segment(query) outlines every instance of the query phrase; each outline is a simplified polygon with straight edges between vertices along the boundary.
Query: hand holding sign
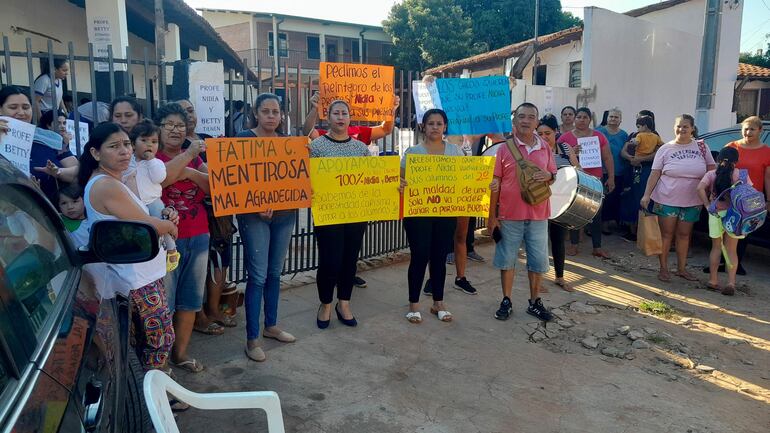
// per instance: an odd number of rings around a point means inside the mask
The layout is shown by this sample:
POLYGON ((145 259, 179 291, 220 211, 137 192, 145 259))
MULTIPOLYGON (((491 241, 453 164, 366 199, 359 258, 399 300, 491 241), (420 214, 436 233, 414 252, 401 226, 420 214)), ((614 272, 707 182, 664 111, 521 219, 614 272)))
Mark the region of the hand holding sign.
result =
POLYGON ((581 167, 585 169, 590 168, 601 168, 602 164, 600 144, 599 138, 595 136, 583 137, 577 138, 579 159, 581 167))
POLYGON ((17 168, 30 177, 30 172, 29 168, 30 162, 30 155, 36 128, 35 125, 17 120, 9 117, 2 117, 0 120, 5 122, 5 134, 0 135, 0 153, 4 156, 17 168))
POLYGON ((321 62, 319 68, 320 103, 318 112, 321 119, 325 119, 329 104, 337 99, 346 101, 351 107, 351 120, 378 121, 392 121, 394 116, 393 104, 394 92, 393 84, 394 76, 394 68, 390 66, 357 64, 321 62))

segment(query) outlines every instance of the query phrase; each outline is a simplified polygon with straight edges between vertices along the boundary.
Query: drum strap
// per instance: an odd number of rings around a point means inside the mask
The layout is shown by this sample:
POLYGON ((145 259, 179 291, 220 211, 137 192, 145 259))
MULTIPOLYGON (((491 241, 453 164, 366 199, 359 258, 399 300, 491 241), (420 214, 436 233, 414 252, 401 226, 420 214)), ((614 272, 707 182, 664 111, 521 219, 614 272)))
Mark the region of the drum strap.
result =
POLYGON ((537 165, 530 161, 525 159, 514 141, 514 138, 507 138, 506 143, 509 150, 514 157, 517 163, 517 171, 522 200, 531 205, 536 205, 548 200, 551 195, 551 190, 549 184, 545 182, 534 181, 533 175, 541 170, 537 165))

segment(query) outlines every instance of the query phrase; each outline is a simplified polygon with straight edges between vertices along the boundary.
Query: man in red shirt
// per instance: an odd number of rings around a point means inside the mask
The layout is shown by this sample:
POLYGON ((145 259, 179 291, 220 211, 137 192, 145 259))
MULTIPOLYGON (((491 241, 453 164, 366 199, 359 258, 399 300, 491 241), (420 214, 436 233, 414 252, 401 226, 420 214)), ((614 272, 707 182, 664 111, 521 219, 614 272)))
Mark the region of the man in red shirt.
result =
MULTIPOLYGON (((542 275, 549 270, 548 253, 548 220, 550 213, 550 201, 546 200, 538 205, 530 205, 522 199, 516 161, 507 144, 499 148, 496 158, 488 224, 488 228, 497 242, 495 251, 494 266, 500 270, 503 295, 503 299, 495 315, 498 320, 505 320, 510 317, 512 310, 511 296, 519 247, 524 240, 526 252, 530 295, 527 313, 547 322, 552 319, 552 314, 546 309, 538 295, 542 275)), ((542 170, 533 176, 534 181, 551 183, 555 179, 556 169, 554 155, 548 144, 536 134, 539 115, 537 107, 530 103, 522 103, 514 113, 512 138, 523 158, 537 165, 542 170)))

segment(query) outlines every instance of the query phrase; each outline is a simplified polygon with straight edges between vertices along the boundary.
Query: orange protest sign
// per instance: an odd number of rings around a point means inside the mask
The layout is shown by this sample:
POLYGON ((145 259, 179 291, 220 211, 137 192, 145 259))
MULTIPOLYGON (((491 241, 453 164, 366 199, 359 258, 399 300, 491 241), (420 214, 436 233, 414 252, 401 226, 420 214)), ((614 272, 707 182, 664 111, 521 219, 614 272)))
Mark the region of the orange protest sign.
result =
POLYGON ((311 186, 309 175, 309 152, 307 148, 308 137, 238 137, 236 138, 225 138, 207 139, 207 160, 213 208, 215 216, 221 216, 271 210, 282 210, 310 207, 311 186))
POLYGON ((380 121, 393 120, 394 87, 394 70, 393 66, 321 62, 319 68, 320 99, 318 106, 320 119, 327 119, 327 110, 330 103, 338 99, 346 101, 351 107, 351 120, 374 121, 380 121))

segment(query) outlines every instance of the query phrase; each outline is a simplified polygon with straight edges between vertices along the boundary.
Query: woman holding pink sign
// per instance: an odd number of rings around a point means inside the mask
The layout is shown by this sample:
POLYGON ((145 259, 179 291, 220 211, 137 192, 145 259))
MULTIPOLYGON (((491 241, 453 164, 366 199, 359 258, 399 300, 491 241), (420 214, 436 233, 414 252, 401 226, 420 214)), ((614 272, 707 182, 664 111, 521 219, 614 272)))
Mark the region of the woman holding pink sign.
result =
MULTIPOLYGON (((607 173, 607 178, 605 184, 607 194, 615 189, 614 172, 614 162, 607 138, 599 132, 591 129, 592 114, 589 108, 582 107, 577 109, 575 118, 574 129, 561 135, 557 142, 567 144, 574 149, 579 156, 580 168, 585 172, 599 179, 603 179, 603 168, 607 173)), ((610 258, 608 254, 601 248, 602 235, 601 231, 602 219, 600 209, 588 227, 591 233, 593 250, 591 255, 604 259, 610 258)), ((571 230, 570 235, 571 244, 568 248, 566 254, 572 256, 577 256, 580 238, 579 230, 571 230)))

